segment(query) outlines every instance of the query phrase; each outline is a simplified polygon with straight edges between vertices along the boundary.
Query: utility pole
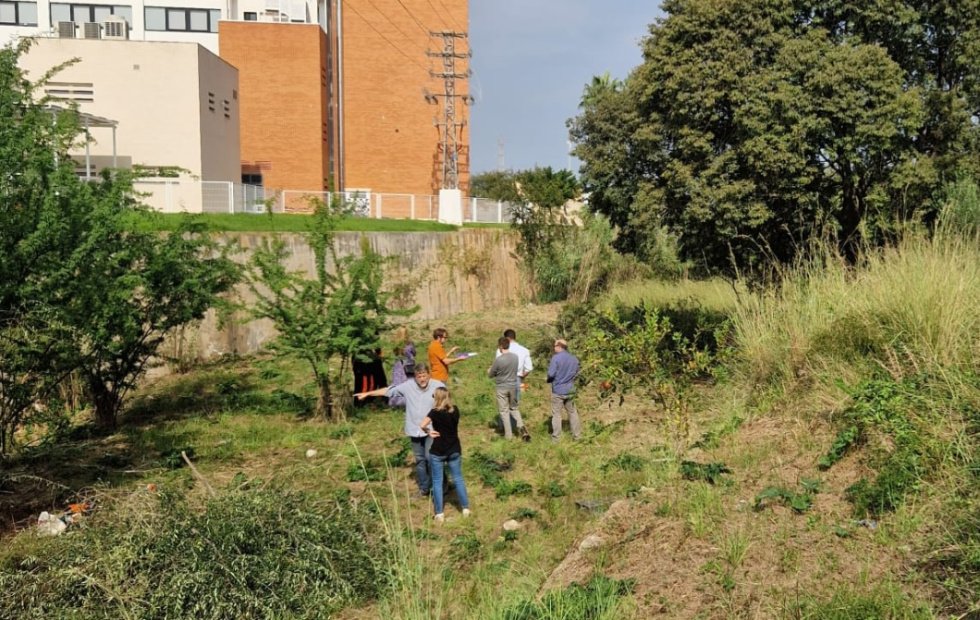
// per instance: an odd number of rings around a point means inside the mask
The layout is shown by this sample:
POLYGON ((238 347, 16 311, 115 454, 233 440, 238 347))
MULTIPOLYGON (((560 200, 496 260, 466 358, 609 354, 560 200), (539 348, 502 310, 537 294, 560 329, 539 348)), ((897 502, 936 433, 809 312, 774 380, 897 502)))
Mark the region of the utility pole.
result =
POLYGON ((505 169, 505 144, 502 136, 498 137, 497 146, 497 171, 502 173, 505 169))
POLYGON ((439 150, 441 169, 441 189, 459 189, 459 160, 462 130, 466 125, 465 117, 457 116, 457 100, 468 106, 474 100, 469 94, 456 92, 456 81, 468 78, 471 74, 470 69, 461 70, 457 69, 457 61, 471 58, 471 51, 458 51, 457 42, 464 44, 468 37, 467 33, 455 31, 431 31, 430 36, 442 42, 441 51, 427 51, 428 56, 442 59, 442 71, 430 71, 431 77, 443 79, 444 92, 440 94, 425 93, 426 102, 437 104, 443 102, 442 119, 436 118, 434 124, 440 132, 440 143, 439 150))

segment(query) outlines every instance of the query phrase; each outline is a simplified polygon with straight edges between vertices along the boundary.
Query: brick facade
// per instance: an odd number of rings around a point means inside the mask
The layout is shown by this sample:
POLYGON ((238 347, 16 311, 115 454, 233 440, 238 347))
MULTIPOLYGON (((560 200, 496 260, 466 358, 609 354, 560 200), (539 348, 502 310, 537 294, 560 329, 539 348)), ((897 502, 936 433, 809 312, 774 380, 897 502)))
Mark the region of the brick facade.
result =
MULTIPOLYGON (((442 119, 444 98, 427 103, 425 93, 443 94, 443 79, 430 76, 430 70, 442 71, 442 59, 428 56, 427 51, 442 51, 442 40, 431 36, 429 31, 464 31, 468 29, 468 0, 345 0, 341 5, 341 28, 336 28, 338 3, 329 1, 327 34, 318 25, 222 21, 219 30, 220 56, 240 70, 241 154, 243 173, 260 174, 266 188, 316 190, 330 187, 367 190, 374 192, 427 195, 437 193, 441 182, 440 133, 433 120, 442 119)), ((457 131, 462 148, 459 156, 460 188, 467 192, 469 175, 469 127, 457 131)), ((457 99, 457 122, 468 122, 469 108, 457 99)), ((461 95, 469 93, 469 79, 457 79, 456 92, 461 95)), ((457 72, 467 72, 468 58, 457 59, 457 72)), ((458 40, 458 51, 469 51, 468 40, 458 40)))
POLYGON ((330 169, 330 128, 328 122, 328 45, 326 35, 318 25, 222 21, 219 28, 220 56, 239 69, 239 96, 241 120, 241 156, 243 173, 260 174, 266 188, 317 190, 327 189, 332 173, 330 169))
MULTIPOLYGON (((437 104, 425 102, 425 91, 435 94, 444 92, 443 79, 429 76, 429 70, 442 71, 442 59, 429 57, 427 51, 442 51, 442 40, 430 36, 429 31, 468 31, 468 4, 466 0, 374 0, 370 3, 356 0, 343 2, 343 49, 344 187, 368 189, 375 192, 429 194, 438 193, 440 178, 439 149, 440 135, 432 120, 443 117, 442 97, 437 104)), ((469 125, 458 132, 463 149, 459 157, 460 187, 467 193, 469 174, 469 125)), ((469 121, 469 108, 457 100, 457 121, 469 121)), ((458 94, 469 94, 469 79, 459 79, 455 87, 458 94)), ((457 71, 469 69, 468 59, 457 59, 457 71)), ((459 51, 469 51, 468 40, 458 42, 459 51)))

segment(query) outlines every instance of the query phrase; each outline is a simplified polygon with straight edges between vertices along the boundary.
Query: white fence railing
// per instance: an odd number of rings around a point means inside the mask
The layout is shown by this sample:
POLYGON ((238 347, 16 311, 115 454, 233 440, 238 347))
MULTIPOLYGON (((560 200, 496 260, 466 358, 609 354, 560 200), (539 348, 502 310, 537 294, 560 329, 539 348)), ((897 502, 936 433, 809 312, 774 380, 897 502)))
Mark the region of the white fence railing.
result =
MULTIPOLYGON (((439 220, 439 197, 434 195, 405 194, 354 191, 333 193, 321 191, 289 190, 271 190, 259 186, 219 181, 196 181, 183 179, 138 181, 134 187, 142 196, 143 202, 153 209, 163 212, 219 213, 265 213, 268 208, 280 213, 312 213, 317 200, 327 202, 337 198, 346 201, 356 216, 378 218, 432 220, 439 220)), ((465 198, 463 206, 463 221, 483 223, 509 223, 514 206, 509 203, 481 198, 465 198)))

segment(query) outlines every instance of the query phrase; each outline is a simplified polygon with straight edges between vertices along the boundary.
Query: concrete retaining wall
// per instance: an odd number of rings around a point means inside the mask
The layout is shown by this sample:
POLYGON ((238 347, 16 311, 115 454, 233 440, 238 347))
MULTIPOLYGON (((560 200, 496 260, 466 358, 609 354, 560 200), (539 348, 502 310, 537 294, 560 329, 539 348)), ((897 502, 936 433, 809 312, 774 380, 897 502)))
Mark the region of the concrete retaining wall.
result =
MULTIPOLYGON (((396 257, 388 271, 390 284, 406 291, 395 301, 404 307, 420 306, 413 319, 437 319, 450 317, 458 313, 478 311, 518 303, 527 293, 514 255, 517 238, 510 230, 466 229, 447 233, 340 233, 337 238, 339 254, 349 255, 360 251, 361 237, 365 238, 372 249, 383 256, 396 257)), ((167 357, 192 357, 205 359, 228 353, 243 354, 257 351, 276 335, 270 321, 249 321, 244 313, 239 313, 220 328, 213 311, 200 325, 186 329, 182 335, 170 339, 162 352, 167 357)), ((288 268, 313 274, 313 253, 302 234, 283 234, 290 253, 288 268)), ((256 233, 227 234, 226 238, 236 240, 245 251, 240 260, 245 260, 253 248, 258 246, 265 235, 256 233)), ((246 286, 239 286, 239 295, 246 304, 253 300, 246 286)))

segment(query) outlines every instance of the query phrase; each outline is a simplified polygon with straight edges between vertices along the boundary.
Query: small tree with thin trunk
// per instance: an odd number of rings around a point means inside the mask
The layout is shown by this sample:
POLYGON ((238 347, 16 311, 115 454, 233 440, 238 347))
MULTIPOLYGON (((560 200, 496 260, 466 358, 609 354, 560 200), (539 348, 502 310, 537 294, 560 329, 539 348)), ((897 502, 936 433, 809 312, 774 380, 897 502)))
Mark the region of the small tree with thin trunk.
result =
POLYGON ((389 302, 392 294, 384 289, 384 258, 372 250, 362 237, 359 255, 339 256, 336 244, 337 226, 347 212, 345 205, 337 201, 328 204, 317 200, 307 239, 314 257, 314 278, 309 278, 305 273, 289 271, 285 265, 290 253, 282 237, 267 238, 253 254, 248 265, 249 286, 257 301, 251 310, 252 316, 271 320, 279 333, 270 347, 278 356, 299 358, 308 364, 317 390, 316 415, 331 421, 344 421, 350 404, 350 392, 347 388, 351 358, 377 348, 379 335, 387 326, 390 316, 409 316, 417 309, 395 310, 389 302))

